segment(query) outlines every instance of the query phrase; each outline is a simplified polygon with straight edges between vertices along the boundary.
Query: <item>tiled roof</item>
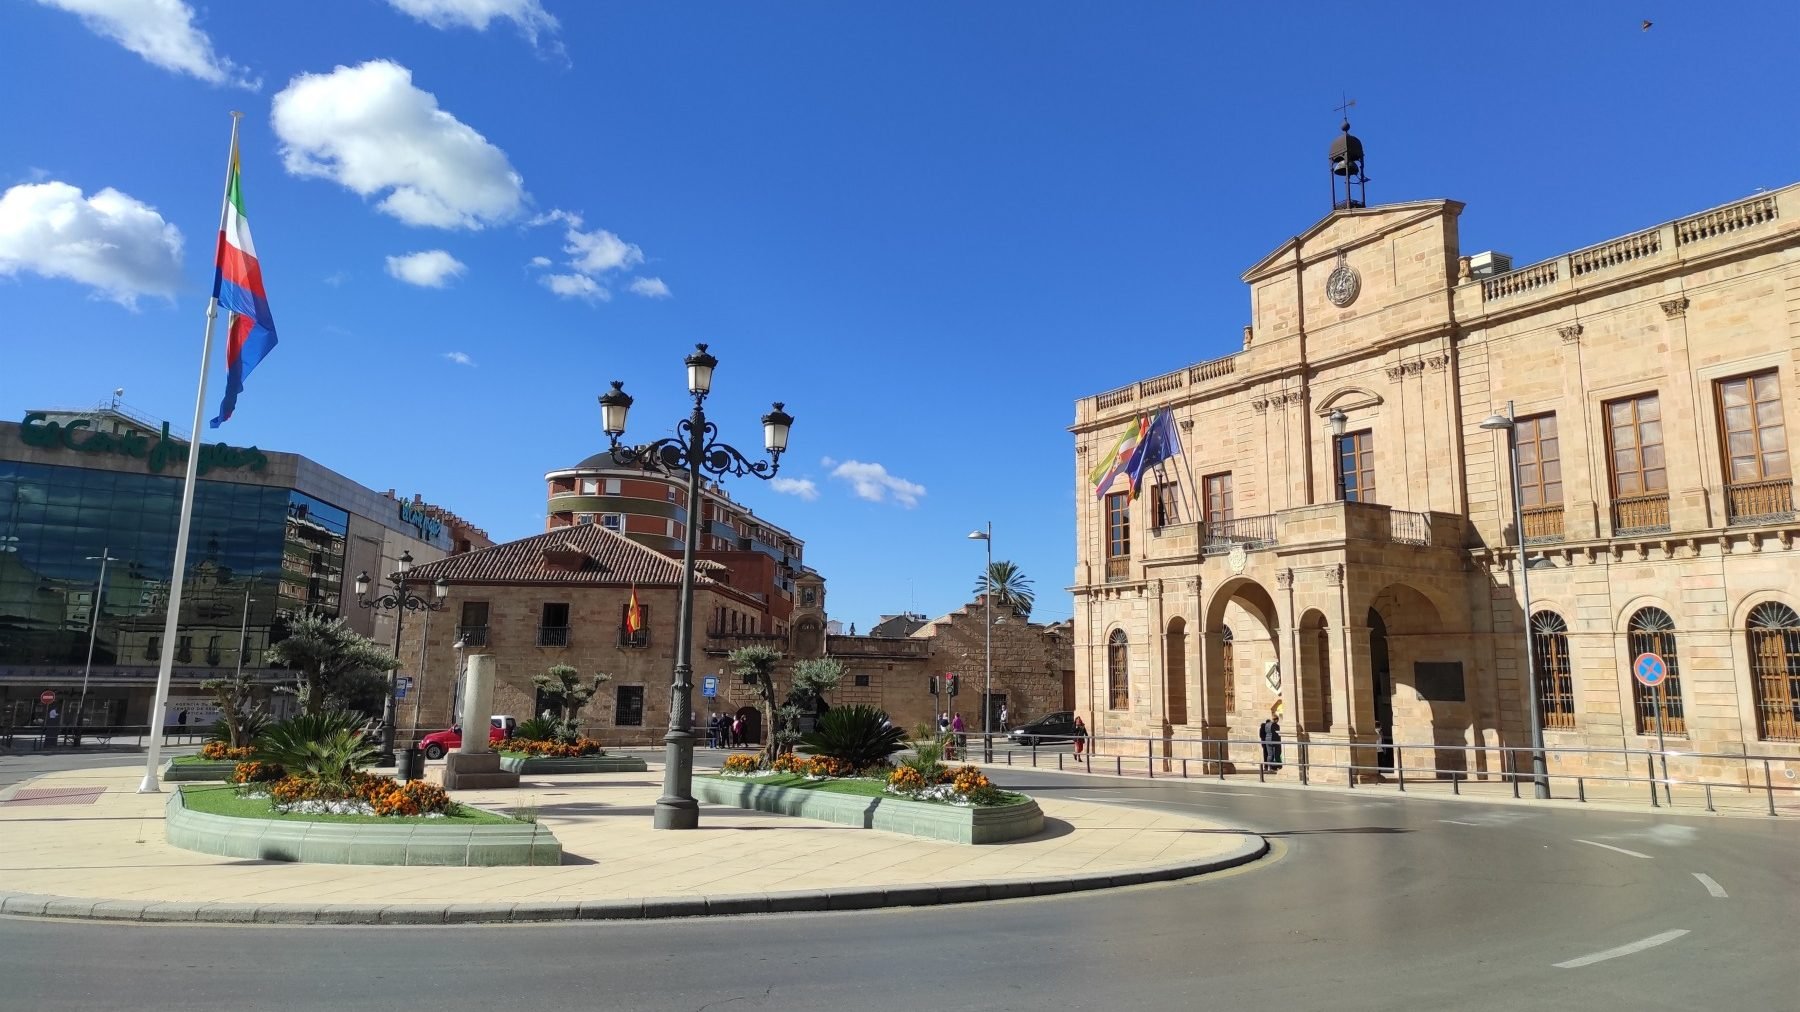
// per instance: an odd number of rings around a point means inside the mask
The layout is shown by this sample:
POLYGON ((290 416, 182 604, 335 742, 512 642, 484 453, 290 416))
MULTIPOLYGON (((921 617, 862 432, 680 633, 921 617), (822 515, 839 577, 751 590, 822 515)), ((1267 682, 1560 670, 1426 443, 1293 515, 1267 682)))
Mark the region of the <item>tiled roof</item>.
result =
MULTIPOLYGON (((529 583, 607 585, 679 585, 682 574, 679 562, 595 523, 563 528, 414 567, 407 575, 407 581, 429 583, 441 578, 451 583, 529 583)), ((696 573, 696 586, 716 586, 714 580, 696 573)))

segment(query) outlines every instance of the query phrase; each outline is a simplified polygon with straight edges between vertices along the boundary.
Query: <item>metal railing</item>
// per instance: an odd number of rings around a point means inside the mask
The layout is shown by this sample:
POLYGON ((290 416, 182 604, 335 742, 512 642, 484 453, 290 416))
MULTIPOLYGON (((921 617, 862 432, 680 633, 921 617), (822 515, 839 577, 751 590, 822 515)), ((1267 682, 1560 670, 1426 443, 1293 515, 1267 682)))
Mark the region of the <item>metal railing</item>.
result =
MULTIPOLYGON (((1045 736, 1000 749, 1010 736, 969 732, 959 758, 972 741, 987 763, 1158 778, 1227 780, 1255 776, 1259 782, 1288 781, 1310 787, 1324 775, 1333 785, 1361 789, 1389 787, 1404 792, 1446 788, 1455 795, 1500 793, 1523 799, 1532 796, 1531 748, 1520 746, 1414 743, 1349 743, 1287 738, 1275 744, 1258 740, 1094 735, 1079 741, 1066 736, 1045 736), (1274 756, 1264 751, 1270 743, 1278 747, 1274 756)), ((1625 748, 1546 747, 1546 783, 1551 799, 1640 803, 1646 797, 1653 808, 1689 805, 1716 813, 1719 802, 1737 798, 1772 817, 1781 816, 1778 797, 1791 815, 1800 815, 1800 757, 1625 748), (1705 768, 1737 771, 1742 779, 1728 780, 1703 776, 1705 768)))
POLYGON ((569 645, 570 627, 566 626, 539 626, 537 632, 537 645, 547 647, 565 647, 569 645))
MULTIPOLYGON (((152 732, 148 725, 57 725, 51 727, 20 725, 0 725, 0 747, 18 751, 91 747, 96 748, 144 748, 152 732)), ((201 744, 211 737, 211 727, 206 725, 170 725, 164 728, 162 735, 164 746, 201 744)))
POLYGON ((1229 553, 1234 547, 1242 546, 1247 551, 1269 547, 1276 543, 1276 515, 1268 514, 1222 520, 1206 520, 1203 525, 1203 553, 1210 556, 1229 553))
POLYGON ((1750 525, 1794 520, 1795 516, 1792 493, 1793 485, 1792 478, 1785 478, 1733 484, 1725 486, 1729 525, 1750 525))
POLYGON ((1650 533, 1663 532, 1670 530, 1669 496, 1667 492, 1659 492, 1654 494, 1616 498, 1611 505, 1614 534, 1650 533))
POLYGON ((458 625, 457 630, 457 636, 464 642, 465 646, 485 646, 488 642, 488 627, 485 623, 480 625, 458 625))

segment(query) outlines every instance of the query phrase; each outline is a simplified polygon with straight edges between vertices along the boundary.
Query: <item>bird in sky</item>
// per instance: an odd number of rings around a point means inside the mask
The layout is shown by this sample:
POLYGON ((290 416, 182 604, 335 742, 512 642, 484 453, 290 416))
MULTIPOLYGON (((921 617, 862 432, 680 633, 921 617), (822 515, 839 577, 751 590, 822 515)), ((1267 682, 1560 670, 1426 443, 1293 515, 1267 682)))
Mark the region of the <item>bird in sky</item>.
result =
POLYGON ((1641 31, 1649 31, 1653 24, 1652 21, 1646 19, 1641 22, 1641 31))

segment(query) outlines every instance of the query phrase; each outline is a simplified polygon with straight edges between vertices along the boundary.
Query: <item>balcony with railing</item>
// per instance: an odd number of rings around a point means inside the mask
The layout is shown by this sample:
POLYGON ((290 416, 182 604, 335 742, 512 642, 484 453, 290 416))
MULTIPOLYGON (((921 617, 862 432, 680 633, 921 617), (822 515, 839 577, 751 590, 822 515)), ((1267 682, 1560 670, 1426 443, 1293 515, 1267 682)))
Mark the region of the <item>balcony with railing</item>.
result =
POLYGON ((1791 476, 1760 481, 1730 484, 1726 486, 1726 500, 1728 523, 1733 526, 1746 526, 1794 521, 1796 514, 1793 503, 1793 484, 1791 476))
POLYGON ((465 647, 476 647, 488 645, 488 627, 485 623, 480 625, 459 625, 456 630, 458 639, 462 642, 465 647))
POLYGON ((1116 582, 1128 579, 1130 575, 1130 559, 1126 555, 1106 558, 1105 579, 1109 582, 1116 582))
POLYGON ((537 645, 541 647, 565 647, 569 645, 570 631, 569 626, 539 626, 537 632, 537 645))
POLYGON ((1523 509, 1524 539, 1526 544, 1537 544, 1562 541, 1565 537, 1564 514, 1564 505, 1559 504, 1531 507, 1523 509))
POLYGON ((1227 554, 1240 546, 1247 552, 1273 547, 1276 543, 1277 518, 1274 513, 1223 520, 1208 520, 1202 526, 1202 553, 1208 556, 1227 554))
POLYGON ((1670 530, 1670 505, 1668 492, 1664 491, 1648 495, 1621 497, 1614 500, 1611 506, 1613 533, 1617 535, 1627 535, 1666 532, 1670 530))

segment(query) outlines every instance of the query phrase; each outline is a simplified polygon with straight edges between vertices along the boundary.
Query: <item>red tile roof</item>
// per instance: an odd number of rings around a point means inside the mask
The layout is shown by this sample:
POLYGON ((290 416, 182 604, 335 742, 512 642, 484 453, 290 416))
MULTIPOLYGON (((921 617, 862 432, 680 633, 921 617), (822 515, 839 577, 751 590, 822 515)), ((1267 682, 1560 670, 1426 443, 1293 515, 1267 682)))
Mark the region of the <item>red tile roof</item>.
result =
MULTIPOLYGON (((474 583, 678 586, 681 579, 681 563, 595 523, 567 527, 414 567, 407 575, 407 583, 429 583, 441 578, 451 583, 474 583)), ((696 586, 718 588, 716 582, 697 572, 696 586)))

